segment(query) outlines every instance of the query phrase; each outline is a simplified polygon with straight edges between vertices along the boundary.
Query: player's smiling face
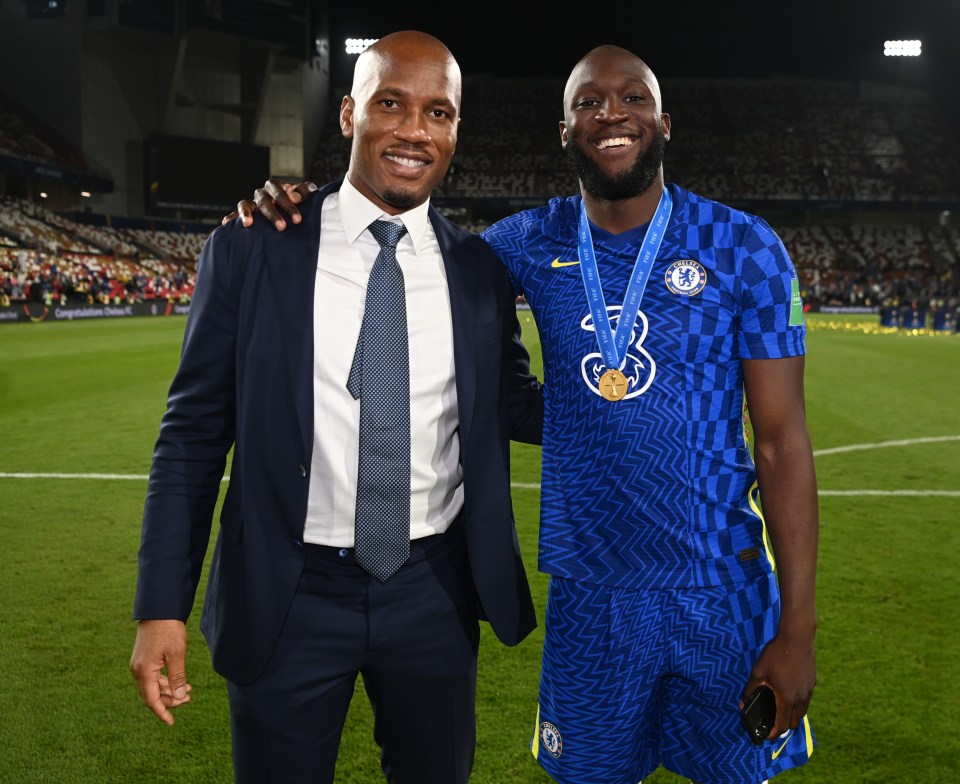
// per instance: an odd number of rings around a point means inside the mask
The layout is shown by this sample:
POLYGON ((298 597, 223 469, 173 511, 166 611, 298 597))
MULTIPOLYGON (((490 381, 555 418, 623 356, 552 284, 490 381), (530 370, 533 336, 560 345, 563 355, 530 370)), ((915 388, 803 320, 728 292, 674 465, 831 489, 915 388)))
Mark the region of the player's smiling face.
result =
POLYGON ((567 83, 564 96, 564 120, 561 124, 561 142, 587 191, 603 199, 631 198, 648 189, 660 175, 664 149, 670 133, 670 117, 660 111, 660 92, 655 76, 645 64, 633 55, 616 47, 602 47, 588 54, 574 69, 567 83))

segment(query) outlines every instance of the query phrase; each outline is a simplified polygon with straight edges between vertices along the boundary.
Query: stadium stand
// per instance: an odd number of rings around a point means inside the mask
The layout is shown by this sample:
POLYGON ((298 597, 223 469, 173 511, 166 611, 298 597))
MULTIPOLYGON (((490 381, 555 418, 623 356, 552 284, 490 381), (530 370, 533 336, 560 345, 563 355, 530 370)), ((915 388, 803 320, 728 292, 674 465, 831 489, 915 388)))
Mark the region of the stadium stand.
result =
MULTIPOLYGON (((799 270, 806 304, 814 308, 871 308, 901 326, 922 311, 926 320, 955 324, 960 297, 960 235, 955 216, 960 208, 960 145, 954 132, 927 94, 877 86, 789 79, 758 80, 680 80, 663 84, 674 126, 665 164, 667 180, 765 217, 779 233, 799 270)), ((0 202, 0 257, 4 300, 13 303, 38 296, 48 301, 140 301, 158 298, 188 301, 200 248, 220 216, 193 216, 203 221, 178 223, 49 210, 34 202, 4 196, 0 202)), ((550 79, 508 79, 479 76, 466 78, 459 146, 447 177, 434 196, 434 204, 475 231, 513 210, 544 203, 550 196, 576 193, 577 184, 560 148, 558 124, 563 82, 550 79)), ((340 176, 348 165, 348 144, 339 133, 337 109, 331 109, 309 177, 320 183, 340 176)), ((0 112, 0 155, 36 155, 36 134, 6 106, 0 112)))
POLYGON ((137 228, 118 229, 78 222, 23 199, 4 196, 0 198, 0 295, 5 306, 13 306, 20 302, 35 301, 49 305, 134 303, 158 299, 187 302, 192 294, 197 258, 208 233, 137 228))
POLYGON ((62 138, 57 132, 45 127, 24 108, 0 90, 0 173, 42 179, 52 175, 57 182, 73 184, 81 188, 111 190, 113 186, 109 174, 102 166, 85 155, 70 141, 62 138))

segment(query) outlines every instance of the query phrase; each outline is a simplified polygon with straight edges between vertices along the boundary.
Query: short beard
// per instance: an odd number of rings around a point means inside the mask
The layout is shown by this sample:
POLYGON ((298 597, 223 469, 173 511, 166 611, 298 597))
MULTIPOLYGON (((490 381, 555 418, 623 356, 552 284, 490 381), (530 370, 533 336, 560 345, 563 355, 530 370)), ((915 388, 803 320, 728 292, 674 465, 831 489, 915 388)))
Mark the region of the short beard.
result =
POLYGON ((418 199, 417 195, 412 191, 408 189, 402 189, 394 188, 383 192, 380 197, 384 202, 394 207, 404 211, 414 208, 424 199, 418 199))
POLYGON ((658 121, 650 145, 638 158, 633 167, 610 176, 604 173, 594 160, 590 158, 572 137, 568 137, 565 150, 567 159, 574 169, 584 191, 597 198, 606 201, 614 201, 628 199, 639 195, 649 189, 659 175, 663 161, 666 144, 666 138, 662 123, 658 121))

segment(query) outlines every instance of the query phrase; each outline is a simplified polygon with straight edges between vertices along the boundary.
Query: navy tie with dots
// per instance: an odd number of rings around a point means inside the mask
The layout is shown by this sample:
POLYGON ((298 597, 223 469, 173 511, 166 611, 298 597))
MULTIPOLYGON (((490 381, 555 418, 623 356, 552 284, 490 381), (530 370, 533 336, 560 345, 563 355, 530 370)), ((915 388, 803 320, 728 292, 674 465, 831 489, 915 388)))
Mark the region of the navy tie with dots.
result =
POLYGON ((359 445, 355 533, 356 562, 382 582, 388 580, 410 556, 410 411, 408 338, 403 274, 396 258, 396 245, 407 230, 403 225, 377 220, 368 227, 381 247, 370 274, 362 323, 347 386, 354 398, 360 400, 359 445))

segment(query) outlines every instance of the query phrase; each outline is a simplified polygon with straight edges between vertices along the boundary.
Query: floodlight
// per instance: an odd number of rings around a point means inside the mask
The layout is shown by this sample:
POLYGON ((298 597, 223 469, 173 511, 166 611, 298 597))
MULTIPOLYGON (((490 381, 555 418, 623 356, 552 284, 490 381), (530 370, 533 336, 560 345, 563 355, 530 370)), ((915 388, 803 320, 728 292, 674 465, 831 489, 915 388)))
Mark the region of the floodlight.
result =
POLYGON ((921 40, 889 40, 884 42, 884 55, 889 57, 894 56, 916 57, 921 55, 921 40))
POLYGON ((346 54, 359 54, 362 52, 379 39, 373 38, 367 38, 363 39, 357 38, 347 38, 345 41, 345 50, 346 54))

